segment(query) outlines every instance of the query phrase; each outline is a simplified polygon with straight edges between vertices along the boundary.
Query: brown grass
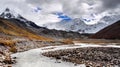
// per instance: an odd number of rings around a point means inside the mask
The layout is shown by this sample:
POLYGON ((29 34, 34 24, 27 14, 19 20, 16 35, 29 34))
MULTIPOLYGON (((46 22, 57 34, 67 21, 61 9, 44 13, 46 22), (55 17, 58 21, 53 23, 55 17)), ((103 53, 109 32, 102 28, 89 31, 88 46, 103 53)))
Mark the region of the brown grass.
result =
POLYGON ((74 44, 72 39, 64 39, 61 41, 65 44, 74 44))
POLYGON ((15 46, 15 43, 18 41, 14 41, 9 38, 3 37, 4 38, 0 38, 0 44, 6 47, 9 47, 9 51, 11 52, 15 52, 13 53, 17 52, 17 50, 15 46))
POLYGON ((12 47, 10 47, 9 51, 15 53, 17 52, 17 48, 14 46, 12 47))
POLYGON ((17 42, 10 40, 4 40, 0 39, 0 44, 4 46, 7 46, 11 47, 17 42))
POLYGON ((109 44, 107 43, 113 43, 120 44, 120 40, 114 40, 102 39, 80 39, 82 40, 74 41, 76 43, 85 43, 98 44, 107 44, 105 43, 109 44))

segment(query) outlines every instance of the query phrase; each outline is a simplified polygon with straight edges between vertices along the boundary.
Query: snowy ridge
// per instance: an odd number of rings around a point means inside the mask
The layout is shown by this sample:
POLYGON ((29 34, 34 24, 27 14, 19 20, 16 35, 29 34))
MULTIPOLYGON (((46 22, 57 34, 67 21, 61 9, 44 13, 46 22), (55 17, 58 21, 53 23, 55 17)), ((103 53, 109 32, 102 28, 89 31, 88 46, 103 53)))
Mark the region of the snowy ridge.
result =
POLYGON ((44 27, 46 27, 50 29, 64 30, 67 31, 73 31, 81 33, 95 33, 108 26, 109 25, 114 24, 112 23, 116 22, 116 19, 117 21, 120 17, 119 15, 113 15, 111 16, 104 16, 103 19, 102 17, 98 23, 90 25, 86 24, 83 20, 79 18, 73 19, 70 21, 63 21, 55 23, 45 24, 44 27))
POLYGON ((78 18, 75 18, 77 19, 73 19, 72 21, 65 22, 67 21, 63 21, 53 24, 49 24, 43 25, 46 27, 50 29, 64 30, 67 31, 73 31, 83 33, 94 33, 98 31, 104 27, 108 25, 104 23, 93 24, 95 25, 89 25, 85 23, 85 22, 78 18))

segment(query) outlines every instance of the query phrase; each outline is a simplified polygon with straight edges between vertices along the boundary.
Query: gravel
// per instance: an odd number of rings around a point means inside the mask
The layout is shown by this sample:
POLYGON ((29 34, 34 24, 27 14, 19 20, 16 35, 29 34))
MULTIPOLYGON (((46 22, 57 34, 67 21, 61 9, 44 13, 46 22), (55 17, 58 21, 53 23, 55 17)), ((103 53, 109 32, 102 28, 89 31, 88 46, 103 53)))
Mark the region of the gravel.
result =
POLYGON ((43 53, 44 56, 51 57, 56 59, 65 61, 70 62, 72 62, 78 64, 83 64, 83 63, 89 66, 91 65, 92 66, 98 66, 96 65, 101 66, 105 66, 109 65, 107 66, 112 66, 114 67, 115 65, 120 66, 120 48, 105 47, 87 47, 83 48, 69 49, 64 50, 60 50, 47 52, 43 53))

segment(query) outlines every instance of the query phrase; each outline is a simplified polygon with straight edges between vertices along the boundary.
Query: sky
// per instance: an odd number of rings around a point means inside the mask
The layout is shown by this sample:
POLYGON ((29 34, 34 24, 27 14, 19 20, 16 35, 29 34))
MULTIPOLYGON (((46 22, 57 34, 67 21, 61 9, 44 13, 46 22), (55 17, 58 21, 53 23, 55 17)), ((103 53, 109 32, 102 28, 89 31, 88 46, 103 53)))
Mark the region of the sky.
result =
POLYGON ((33 21, 34 22, 39 25, 50 23, 54 23, 59 22, 62 20, 70 20, 76 18, 82 18, 86 21, 90 21, 92 20, 91 24, 92 23, 96 23, 103 17, 107 15, 119 15, 120 13, 120 0, 2 0, 0 3, 0 13, 6 8, 8 7, 9 8, 12 10, 16 11, 15 12, 20 14, 29 20, 33 21))

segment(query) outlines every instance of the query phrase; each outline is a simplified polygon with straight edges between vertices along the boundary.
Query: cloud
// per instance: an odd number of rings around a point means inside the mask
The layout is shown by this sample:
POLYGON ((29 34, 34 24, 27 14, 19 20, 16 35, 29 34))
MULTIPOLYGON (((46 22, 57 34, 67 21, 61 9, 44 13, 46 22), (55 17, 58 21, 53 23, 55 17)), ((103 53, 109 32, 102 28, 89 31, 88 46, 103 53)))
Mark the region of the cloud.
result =
POLYGON ((66 0, 62 0, 63 8, 64 13, 65 13, 70 16, 74 18, 83 17, 81 16, 85 15, 97 12, 95 9, 100 6, 101 6, 101 1, 97 0, 99 1, 93 0, 71 0, 73 1, 66 0))
POLYGON ((26 17, 26 18, 31 20, 35 22, 37 24, 41 26, 44 24, 51 23, 53 23, 61 21, 62 20, 56 17, 58 16, 51 14, 46 14, 48 15, 43 14, 37 15, 39 14, 27 14, 23 16, 26 17))
POLYGON ((101 0, 103 1, 103 5, 105 8, 109 8, 110 9, 115 8, 119 6, 120 6, 120 0, 101 0))
MULTIPOLYGON (((120 0, 73 0, 69 2, 68 0, 63 0, 63 11, 69 16, 73 18, 83 18, 84 20, 84 18, 91 21, 91 23, 98 23, 96 22, 101 21, 99 20, 105 16, 109 15, 110 16, 116 15, 116 16, 120 15, 120 0), (91 14, 95 14, 95 17, 92 17, 91 14)), ((119 18, 118 20, 120 20, 119 18)))
POLYGON ((109 14, 110 15, 120 15, 120 0, 70 0, 72 1, 68 0, 5 0, 0 2, 0 9, 1 7, 0 12, 1 12, 7 7, 8 7, 14 10, 18 13, 25 17, 26 18, 40 25, 43 24, 50 23, 55 22, 53 23, 58 22, 62 20, 57 16, 52 13, 58 12, 61 12, 68 16, 72 18, 86 18, 94 19, 98 20, 94 22, 98 22, 100 18, 102 18, 104 16, 109 14), (91 14, 95 14, 96 15, 95 17, 91 17, 91 14), (42 9, 38 11, 35 9, 38 8, 38 7, 42 9))
POLYGON ((29 2, 26 0, 5 0, 0 2, 0 9, 1 7, 0 12, 1 14, 7 7, 16 12, 17 13, 18 13, 23 16, 29 20, 34 22, 39 25, 45 24, 48 23, 53 23, 61 21, 60 17, 59 19, 58 16, 51 14, 52 12, 61 11, 63 11, 61 9, 61 5, 53 2, 54 1, 51 1, 47 0, 47 2, 43 0, 33 0, 29 0, 29 2), (42 9, 40 10, 36 12, 36 10, 38 10, 38 7, 42 9), (47 3, 48 1, 48 5, 47 3), (43 4, 42 2, 43 1, 43 4))
POLYGON ((62 6, 59 1, 55 0, 26 0, 26 3, 28 3, 35 6, 40 6, 44 11, 45 12, 49 13, 54 12, 61 12, 62 10, 62 6))
POLYGON ((109 11, 115 12, 114 11, 119 8, 120 8, 119 6, 120 4, 120 0, 74 0, 70 1, 66 0, 63 0, 63 11, 67 14, 73 17, 80 17, 84 15, 90 15, 93 13, 97 14, 95 13, 100 14, 104 12, 109 11))

